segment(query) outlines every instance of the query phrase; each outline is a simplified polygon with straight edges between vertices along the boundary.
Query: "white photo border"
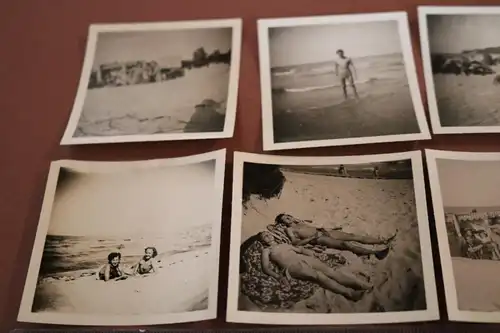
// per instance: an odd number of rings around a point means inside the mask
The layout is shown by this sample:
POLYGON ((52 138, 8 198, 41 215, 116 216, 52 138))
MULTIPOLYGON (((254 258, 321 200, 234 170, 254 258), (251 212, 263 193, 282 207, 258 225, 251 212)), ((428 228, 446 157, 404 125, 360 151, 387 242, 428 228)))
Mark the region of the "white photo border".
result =
POLYGON ((440 319, 435 280, 429 225, 427 211, 422 155, 419 150, 399 153, 355 156, 323 157, 305 157, 277 156, 235 152, 234 159, 231 233, 230 246, 226 321, 230 322, 241 323, 288 325, 336 325, 394 323, 428 321, 440 319), (242 202, 243 168, 245 162, 267 164, 290 165, 320 165, 353 164, 403 160, 411 159, 412 165, 414 186, 419 232, 421 253, 425 290, 427 309, 413 311, 378 313, 341 313, 337 314, 285 313, 270 313, 238 310, 239 286, 239 270, 241 235, 242 219, 242 202))
POLYGON ((421 50, 427 99, 429 114, 432 130, 434 134, 455 134, 478 133, 500 133, 500 125, 496 126, 443 126, 441 125, 432 70, 427 15, 500 15, 500 6, 418 6, 418 19, 421 50))
POLYGON ((126 326, 167 324, 200 321, 213 319, 217 318, 217 308, 219 273, 220 244, 221 230, 222 204, 224 181, 225 160, 226 150, 224 149, 201 154, 168 159, 119 162, 104 162, 69 160, 61 160, 52 162, 50 168, 34 244, 17 319, 22 322, 68 325, 85 325, 126 326), (149 315, 145 314, 137 315, 101 315, 79 314, 49 313, 32 313, 32 307, 46 236, 51 220, 51 214, 54 202, 54 197, 61 168, 70 168, 85 172, 121 172, 130 170, 178 166, 200 163, 215 160, 214 189, 217 193, 216 204, 213 209, 214 222, 212 228, 211 258, 213 267, 210 271, 209 295, 207 309, 187 312, 149 315))
POLYGON ((166 141, 227 138, 234 136, 237 105, 242 41, 242 18, 233 18, 231 19, 209 20, 181 21, 116 24, 92 24, 89 28, 84 60, 77 92, 66 128, 61 140, 60 145, 75 145, 109 143, 166 141), (140 31, 168 31, 202 29, 210 28, 232 28, 231 59, 224 127, 223 131, 217 132, 177 133, 151 134, 140 134, 105 136, 73 137, 81 116, 88 89, 87 88, 95 56, 97 40, 100 33, 109 32, 140 31))
POLYGON ((352 14, 325 16, 315 16, 290 18, 262 19, 258 20, 258 33, 262 113, 263 151, 332 146, 353 145, 388 142, 394 142, 424 140, 430 140, 431 136, 424 109, 417 76, 409 30, 408 17, 406 12, 391 12, 364 14, 352 14), (379 22, 380 21, 397 21, 402 52, 414 110, 420 131, 420 133, 374 136, 368 137, 333 139, 276 143, 274 140, 271 80, 269 45, 269 36, 268 32, 270 28, 351 23, 379 22))
POLYGON ((432 199, 439 250, 444 286, 448 317, 450 321, 470 322, 481 323, 500 323, 500 311, 494 312, 472 311, 460 310, 458 307, 457 294, 453 268, 446 227, 445 224, 445 214, 440 183, 437 164, 437 160, 441 159, 463 161, 500 161, 500 153, 468 152, 449 151, 441 150, 426 149, 425 154, 428 171, 428 175, 431 189, 432 199))

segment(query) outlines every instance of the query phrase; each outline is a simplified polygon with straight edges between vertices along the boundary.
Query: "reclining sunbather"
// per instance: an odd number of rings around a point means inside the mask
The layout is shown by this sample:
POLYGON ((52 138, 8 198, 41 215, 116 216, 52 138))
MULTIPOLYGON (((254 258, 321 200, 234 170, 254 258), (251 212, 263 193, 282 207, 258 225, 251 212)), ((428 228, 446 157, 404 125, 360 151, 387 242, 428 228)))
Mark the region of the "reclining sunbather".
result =
POLYGON ((262 248, 262 268, 263 272, 279 280, 286 286, 288 285, 288 278, 294 278, 299 280, 312 281, 333 292, 342 295, 350 300, 357 301, 361 299, 366 291, 374 288, 370 283, 362 281, 352 274, 336 269, 330 267, 315 257, 312 251, 299 247, 288 244, 281 244, 277 243, 272 233, 265 231, 261 233, 261 241, 268 247, 262 248), (271 261, 283 270, 285 275, 281 276, 273 271, 270 266, 271 261))
POLYGON ((331 228, 332 229, 318 228, 304 223, 300 223, 301 220, 295 218, 288 214, 280 214, 276 217, 275 222, 286 226, 286 233, 293 245, 302 246, 307 244, 318 245, 340 250, 347 250, 359 255, 365 255, 374 254, 377 258, 382 259, 387 255, 389 248, 389 243, 396 235, 396 233, 387 239, 382 239, 369 236, 356 235, 331 228), (369 248, 357 244, 354 242, 370 245, 383 245, 383 247, 369 248))

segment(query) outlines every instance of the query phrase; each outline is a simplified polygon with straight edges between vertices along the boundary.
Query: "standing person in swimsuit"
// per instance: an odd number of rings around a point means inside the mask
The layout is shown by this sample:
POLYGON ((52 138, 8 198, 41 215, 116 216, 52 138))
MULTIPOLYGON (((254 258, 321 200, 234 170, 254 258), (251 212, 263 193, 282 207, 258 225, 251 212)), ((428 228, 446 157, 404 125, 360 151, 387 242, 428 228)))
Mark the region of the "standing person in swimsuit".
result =
POLYGON ((260 234, 262 242, 268 247, 263 248, 261 260, 263 273, 273 277, 284 284, 285 286, 289 286, 288 278, 294 278, 300 280, 314 282, 326 289, 343 296, 353 301, 357 301, 361 299, 366 291, 374 288, 370 283, 362 281, 352 274, 328 266, 315 257, 313 251, 287 244, 278 244, 270 232, 265 231, 260 234), (281 276, 271 269, 271 263, 275 264, 284 271, 285 275, 281 276))
POLYGON ((125 279, 126 277, 123 272, 120 266, 121 254, 117 252, 113 252, 108 255, 108 263, 102 266, 98 271, 96 275, 98 280, 104 280, 104 281, 125 279))
POLYGON ((343 164, 341 164, 338 169, 338 172, 340 176, 344 177, 348 177, 350 175, 347 172, 347 170, 343 164))
POLYGON ((387 239, 384 239, 368 236, 357 235, 341 231, 337 229, 331 229, 319 228, 309 225, 296 223, 293 216, 286 214, 281 214, 276 217, 275 222, 280 223, 286 226, 286 235, 290 238, 292 245, 301 246, 308 244, 326 246, 326 247, 341 250, 347 250, 359 255, 366 255, 373 254, 379 259, 383 259, 388 253, 389 248, 388 244, 396 235, 396 233, 387 239), (371 245, 386 245, 381 249, 371 249, 360 246, 351 242, 354 242, 371 245))
POLYGON ((137 274, 141 275, 151 273, 157 272, 156 261, 156 256, 158 255, 157 251, 155 247, 146 247, 145 249, 145 253, 144 255, 139 262, 132 267, 132 271, 134 275, 137 274))
POLYGON ((356 98, 359 98, 354 81, 354 76, 357 76, 355 67, 351 58, 346 57, 343 50, 339 49, 336 53, 338 57, 335 61, 335 74, 340 78, 343 92, 345 99, 348 99, 347 88, 347 82, 351 87, 356 98))

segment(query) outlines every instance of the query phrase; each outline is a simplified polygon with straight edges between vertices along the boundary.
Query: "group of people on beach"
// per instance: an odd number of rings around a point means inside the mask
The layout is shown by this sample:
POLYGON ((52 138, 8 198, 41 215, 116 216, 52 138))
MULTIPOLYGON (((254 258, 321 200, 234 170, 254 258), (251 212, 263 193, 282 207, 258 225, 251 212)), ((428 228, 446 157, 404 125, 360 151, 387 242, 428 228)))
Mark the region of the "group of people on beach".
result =
POLYGON ((390 249, 390 244, 397 232, 385 239, 348 233, 342 231, 337 228, 325 228, 312 226, 311 221, 298 219, 288 214, 279 214, 275 219, 275 225, 282 226, 285 231, 285 235, 281 234, 271 227, 260 233, 260 240, 264 247, 261 254, 262 272, 280 281, 283 287, 287 288, 289 279, 294 278, 299 280, 310 281, 318 284, 324 288, 354 301, 361 299, 366 291, 373 290, 373 285, 368 281, 362 280, 352 273, 344 270, 340 267, 333 268, 318 259, 315 253, 321 252, 328 248, 337 250, 350 251, 357 255, 374 255, 377 259, 382 260, 386 257, 390 249), (271 269, 271 262, 279 267, 282 273, 281 275, 271 269))
POLYGON ((474 259, 500 260, 500 246, 493 238, 492 232, 500 233, 498 227, 493 227, 486 223, 481 227, 477 227, 475 228, 469 225, 464 228, 459 237, 460 244, 461 246, 462 256, 467 258, 474 259))
POLYGON ((95 274, 97 280, 110 281, 116 281, 125 279, 129 276, 140 275, 146 275, 158 272, 157 262, 156 258, 158 253, 155 247, 146 247, 144 251, 145 252, 139 261, 130 267, 130 269, 124 269, 121 265, 121 252, 110 252, 107 258, 108 262, 100 267, 95 274))

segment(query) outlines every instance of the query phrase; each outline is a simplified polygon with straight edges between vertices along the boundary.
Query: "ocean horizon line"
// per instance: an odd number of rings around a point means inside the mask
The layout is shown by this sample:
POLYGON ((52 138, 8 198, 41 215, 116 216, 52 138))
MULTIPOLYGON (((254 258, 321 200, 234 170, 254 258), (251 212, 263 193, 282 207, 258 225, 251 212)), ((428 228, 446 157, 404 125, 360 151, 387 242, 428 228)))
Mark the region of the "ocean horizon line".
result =
MULTIPOLYGON (((301 63, 286 65, 274 66, 270 66, 271 70, 279 69, 283 69, 293 67, 305 66, 310 65, 326 64, 332 62, 334 62, 336 56, 332 56, 332 60, 326 60, 314 62, 309 62, 301 63)), ((355 60, 357 59, 374 58, 378 57, 389 56, 402 55, 402 52, 392 52, 394 53, 381 54, 364 56, 354 57, 349 57, 355 60)))
MULTIPOLYGON (((55 237, 77 238, 98 239, 106 240, 127 239, 135 240, 142 239, 152 238, 161 239, 172 234, 166 231, 164 236, 159 236, 157 232, 155 232, 148 234, 139 234, 141 235, 133 234, 118 234, 113 235, 109 234, 95 235, 96 234, 86 235, 78 235, 47 233, 46 236, 55 237)), ((180 234, 184 233, 198 230, 206 228, 212 228, 213 224, 209 223, 210 224, 203 224, 197 225, 187 229, 177 230, 174 232, 180 234)))

